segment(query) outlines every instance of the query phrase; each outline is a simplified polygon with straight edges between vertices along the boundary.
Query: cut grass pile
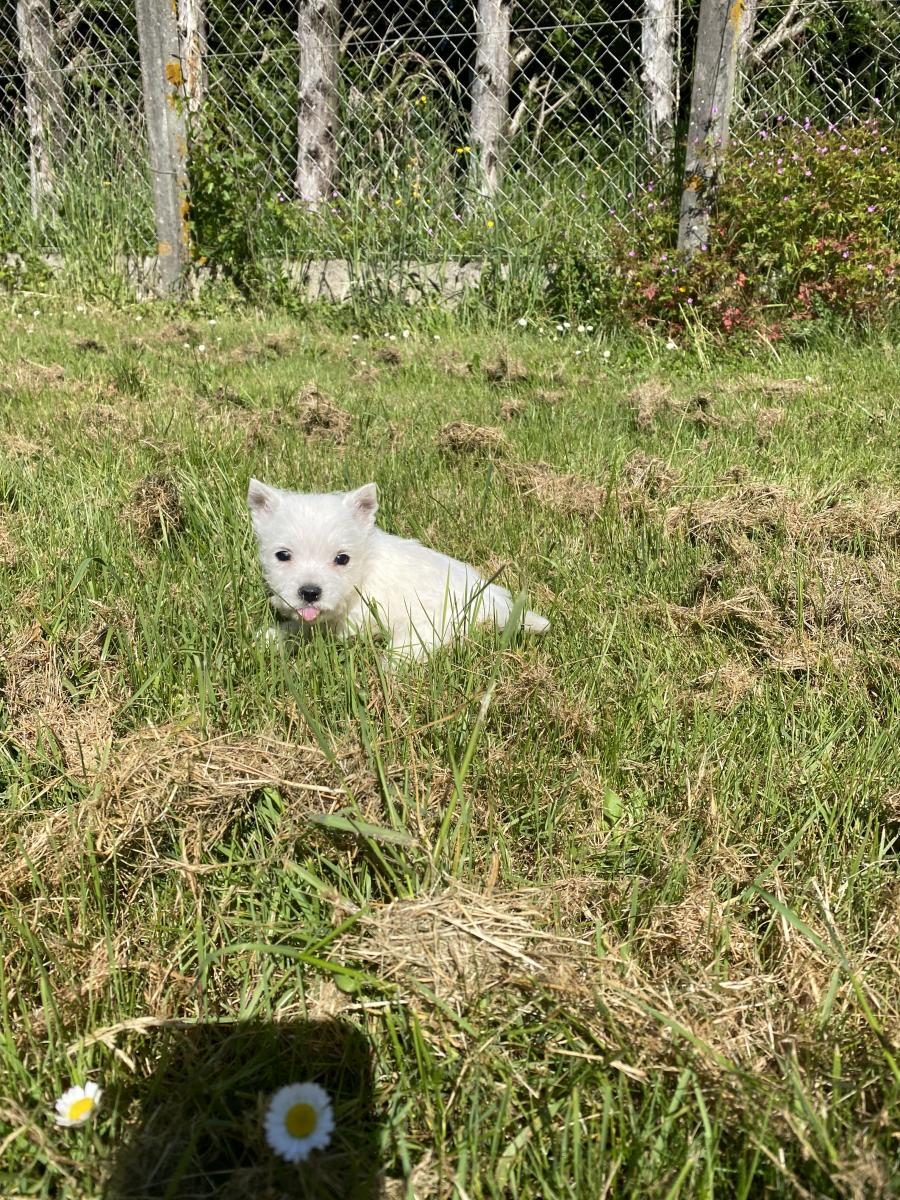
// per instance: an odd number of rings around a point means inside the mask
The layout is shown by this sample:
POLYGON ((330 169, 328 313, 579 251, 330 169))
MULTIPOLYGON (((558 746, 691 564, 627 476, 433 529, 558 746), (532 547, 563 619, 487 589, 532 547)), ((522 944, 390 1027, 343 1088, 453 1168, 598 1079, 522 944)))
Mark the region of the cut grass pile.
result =
POLYGON ((900 883, 899 872, 900 494, 896 455, 900 356, 881 343, 719 364, 677 353, 516 335, 414 331, 402 347, 271 316, 49 311, 6 300, 0 342, 0 777, 2 781, 0 1190, 4 1196, 207 1197, 890 1197, 900 1188, 900 883), (283 486, 322 490, 379 482, 382 523, 494 572, 553 622, 544 640, 508 642, 488 631, 423 663, 387 672, 377 646, 314 640, 290 654, 259 639, 268 614, 243 501, 249 475, 283 486), (260 1117, 274 1087, 314 1077, 333 1094, 339 1131, 330 1150, 299 1172, 271 1157, 260 1117), (55 1095, 88 1077, 106 1089, 99 1117, 83 1130, 56 1130, 48 1116, 55 1095))

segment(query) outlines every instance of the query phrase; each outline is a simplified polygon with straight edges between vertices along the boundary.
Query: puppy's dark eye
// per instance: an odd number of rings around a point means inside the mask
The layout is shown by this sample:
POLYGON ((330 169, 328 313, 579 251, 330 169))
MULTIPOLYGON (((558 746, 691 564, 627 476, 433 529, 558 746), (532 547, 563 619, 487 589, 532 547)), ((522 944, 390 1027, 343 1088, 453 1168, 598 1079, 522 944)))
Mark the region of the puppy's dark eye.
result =
POLYGON ((346 553, 342 552, 335 556, 333 561, 334 565, 343 566, 347 565, 350 560, 350 556, 346 553))
POLYGON ((290 551, 284 550, 278 550, 275 555, 276 559, 281 562, 286 562, 290 561, 292 556, 290 551))

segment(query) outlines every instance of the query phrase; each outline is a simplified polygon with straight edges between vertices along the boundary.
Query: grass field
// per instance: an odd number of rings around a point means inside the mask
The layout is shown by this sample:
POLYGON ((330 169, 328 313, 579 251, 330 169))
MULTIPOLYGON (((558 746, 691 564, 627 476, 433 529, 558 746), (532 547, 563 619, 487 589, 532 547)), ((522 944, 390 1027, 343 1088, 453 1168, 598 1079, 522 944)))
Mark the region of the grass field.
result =
POLYGON ((701 352, 526 328, 465 335, 437 326, 365 338, 275 316, 89 310, 33 298, 4 301, 0 318, 0 777, 4 782, 0 879, 0 1195, 11 1197, 544 1197, 893 1197, 900 1187, 900 643, 899 352, 888 343, 759 354, 738 364, 701 352), (378 480, 382 524, 496 572, 553 623, 546 638, 532 643, 485 633, 429 661, 386 672, 377 647, 315 640, 291 654, 257 640, 268 613, 243 500, 249 474, 278 485, 323 490, 378 480), (333 1094, 338 1126, 332 1147, 302 1169, 281 1164, 265 1147, 259 1120, 272 1088, 312 1077, 333 1094), (97 1120, 79 1129, 56 1129, 51 1105, 67 1085, 92 1078, 106 1090, 97 1120))

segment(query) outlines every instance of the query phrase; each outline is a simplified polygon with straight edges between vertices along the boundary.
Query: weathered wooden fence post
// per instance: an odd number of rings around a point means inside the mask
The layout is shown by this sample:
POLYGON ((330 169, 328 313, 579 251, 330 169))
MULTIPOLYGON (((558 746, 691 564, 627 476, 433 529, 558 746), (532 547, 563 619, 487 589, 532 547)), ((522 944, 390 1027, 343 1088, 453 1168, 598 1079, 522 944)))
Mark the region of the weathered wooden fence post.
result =
POLYGON ((299 0, 299 52, 298 147, 295 189, 297 197, 313 210, 319 207, 333 185, 337 161, 339 28, 340 16, 339 0, 299 0))
POLYGON ((508 102, 512 62, 510 46, 511 22, 511 0, 478 0, 476 20, 476 55, 472 94, 471 117, 472 168, 476 186, 481 195, 489 198, 497 193, 501 181, 508 122, 508 102))
POLYGON ((24 75, 26 115, 28 121, 32 214, 38 218, 47 200, 52 197, 56 173, 63 164, 65 139, 64 135, 63 80, 57 53, 55 24, 51 12, 50 0, 18 0, 16 12, 19 40, 19 57, 24 75))
POLYGON ((690 255, 708 242, 710 217, 720 170, 729 139, 730 119, 734 98, 737 59, 742 27, 744 0, 701 0, 679 227, 678 247, 690 255))
POLYGON ((158 249, 158 284, 161 291, 170 292, 181 286, 189 256, 187 152, 183 72, 175 3, 171 0, 136 0, 136 9, 149 156, 153 182, 154 209, 158 249))
POLYGON ((676 56, 678 41, 675 0, 644 0, 642 19, 641 46, 642 69, 640 76, 644 97, 647 155, 655 165, 664 170, 671 166, 674 146, 677 99, 677 83, 676 56))
POLYGON ((188 113, 193 117, 202 110, 206 88, 206 54, 207 34, 205 12, 205 0, 177 0, 177 23, 184 83, 184 98, 188 113))

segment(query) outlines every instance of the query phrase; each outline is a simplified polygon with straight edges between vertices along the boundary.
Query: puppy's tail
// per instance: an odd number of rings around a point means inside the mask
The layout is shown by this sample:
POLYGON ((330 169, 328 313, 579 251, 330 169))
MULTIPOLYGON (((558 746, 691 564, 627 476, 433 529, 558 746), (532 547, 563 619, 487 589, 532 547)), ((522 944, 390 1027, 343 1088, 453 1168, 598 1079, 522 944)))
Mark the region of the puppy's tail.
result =
POLYGON ((549 620, 532 611, 526 611, 523 616, 522 622, 522 626, 525 631, 538 634, 543 634, 549 629, 550 625, 549 620))

